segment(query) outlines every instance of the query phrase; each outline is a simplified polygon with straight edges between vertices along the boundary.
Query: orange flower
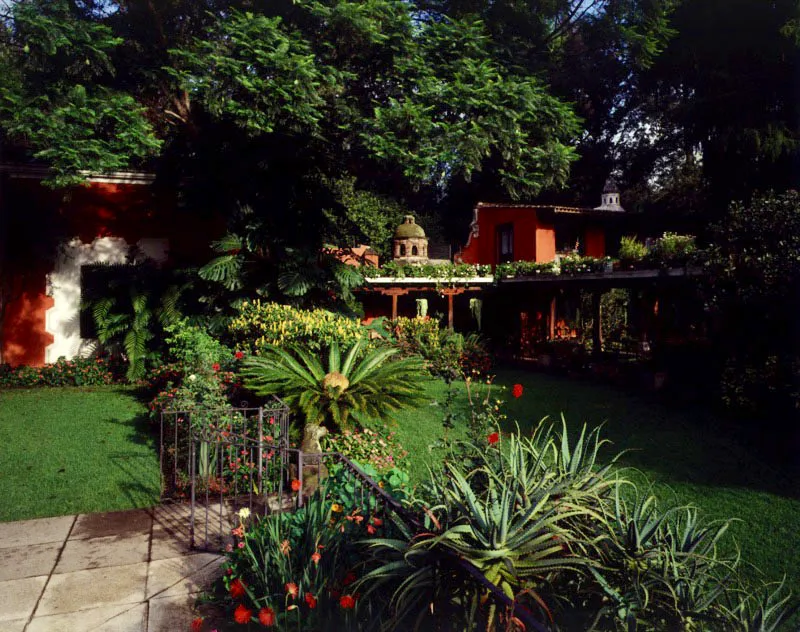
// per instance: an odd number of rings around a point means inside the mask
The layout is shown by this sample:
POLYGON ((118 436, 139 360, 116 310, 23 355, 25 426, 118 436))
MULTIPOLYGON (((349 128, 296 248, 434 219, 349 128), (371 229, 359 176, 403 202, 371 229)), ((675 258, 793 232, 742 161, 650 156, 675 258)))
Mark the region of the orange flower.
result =
POLYGON ((374 526, 372 525, 367 525, 367 530, 368 534, 372 535, 376 533, 376 530, 374 526))
POLYGON ((500 439, 499 433, 498 432, 494 432, 487 436, 488 443, 491 445, 496 444, 500 439))
POLYGON ((280 550, 283 555, 288 555, 291 549, 290 544, 288 540, 284 540, 281 544, 280 546, 280 550))
POLYGON ((314 564, 318 564, 321 558, 321 555, 317 552, 316 552, 311 555, 311 559, 314 564))
POLYGON ((355 599, 350 595, 344 595, 339 599, 340 606, 344 609, 353 609, 355 605, 355 599))
POLYGON ((296 479, 295 479, 291 481, 291 488, 293 492, 299 492, 301 488, 301 484, 300 480, 296 479))
POLYGON ((233 599, 238 599, 244 596, 246 591, 244 584, 241 580, 237 578, 231 584, 229 590, 230 594, 233 599))
POLYGON ((298 587, 295 583, 291 582, 285 584, 285 589, 288 595, 292 598, 296 598, 298 594, 298 587))
POLYGON ((234 619, 236 623, 241 624, 246 624, 250 622, 252 618, 252 611, 242 604, 239 604, 234 612, 234 619))
POLYGON ((266 627, 270 627, 274 626, 275 622, 275 614, 274 610, 268 607, 264 607, 259 611, 258 616, 259 621, 262 625, 266 627))
POLYGON ((191 632, 200 632, 202 628, 204 619, 201 617, 197 617, 192 621, 191 626, 191 632))
POLYGON ((317 600, 315 596, 311 593, 306 593, 305 596, 305 600, 310 609, 312 609, 316 608, 317 604, 317 600))

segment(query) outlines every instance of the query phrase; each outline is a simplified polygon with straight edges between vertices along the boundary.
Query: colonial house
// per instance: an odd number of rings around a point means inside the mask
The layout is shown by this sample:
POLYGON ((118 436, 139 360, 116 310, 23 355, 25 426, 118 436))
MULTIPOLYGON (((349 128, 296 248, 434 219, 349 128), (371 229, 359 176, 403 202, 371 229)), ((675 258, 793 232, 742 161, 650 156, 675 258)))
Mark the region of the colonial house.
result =
POLYGON ((37 365, 90 352, 95 342, 81 332, 81 298, 86 269, 98 264, 123 264, 149 259, 156 263, 181 265, 206 251, 209 234, 219 234, 217 222, 196 217, 178 205, 170 194, 154 191, 151 173, 121 172, 88 177, 87 185, 55 191, 41 185, 47 171, 37 167, 4 165, 0 167, 0 345, 3 363, 37 365))

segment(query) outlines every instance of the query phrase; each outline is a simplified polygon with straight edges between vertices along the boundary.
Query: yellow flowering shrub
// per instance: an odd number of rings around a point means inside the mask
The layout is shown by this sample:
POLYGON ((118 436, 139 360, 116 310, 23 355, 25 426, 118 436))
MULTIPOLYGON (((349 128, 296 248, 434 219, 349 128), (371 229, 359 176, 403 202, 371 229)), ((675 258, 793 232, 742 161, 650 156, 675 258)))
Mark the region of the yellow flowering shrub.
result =
POLYGON ((318 351, 328 347, 333 341, 337 341, 343 349, 349 347, 359 339, 366 337, 366 332, 357 319, 348 317, 321 309, 305 310, 285 305, 256 300, 243 303, 229 325, 229 332, 236 342, 236 346, 256 354, 267 345, 285 346, 292 344, 302 344, 311 351, 318 351))

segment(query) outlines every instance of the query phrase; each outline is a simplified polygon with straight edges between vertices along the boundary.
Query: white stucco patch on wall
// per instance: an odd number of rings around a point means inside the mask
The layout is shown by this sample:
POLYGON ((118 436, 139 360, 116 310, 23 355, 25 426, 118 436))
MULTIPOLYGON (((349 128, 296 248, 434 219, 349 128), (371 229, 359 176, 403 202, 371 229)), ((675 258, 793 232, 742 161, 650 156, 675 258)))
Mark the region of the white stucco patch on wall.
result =
POLYGON ((45 361, 49 363, 54 362, 61 356, 71 359, 80 355, 87 355, 93 350, 95 341, 82 339, 80 335, 81 273, 81 266, 90 264, 103 263, 117 264, 126 262, 129 249, 125 239, 113 237, 96 238, 91 244, 83 243, 76 237, 63 246, 52 273, 48 277, 48 293, 54 300, 54 306, 46 312, 46 331, 53 335, 55 341, 45 348, 45 361))

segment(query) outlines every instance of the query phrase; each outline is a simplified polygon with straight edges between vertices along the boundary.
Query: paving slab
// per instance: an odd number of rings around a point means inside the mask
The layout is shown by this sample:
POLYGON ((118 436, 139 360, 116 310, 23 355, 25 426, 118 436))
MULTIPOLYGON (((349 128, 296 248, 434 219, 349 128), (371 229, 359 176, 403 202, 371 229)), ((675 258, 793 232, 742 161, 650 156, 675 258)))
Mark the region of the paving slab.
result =
MULTIPOLYGON (((66 614, 42 616, 37 616, 32 619, 25 632, 142 632, 146 630, 147 614, 147 603, 106 606, 66 614)), ((188 630, 187 626, 175 628, 176 632, 188 630)))
POLYGON ((0 547, 6 548, 15 547, 23 547, 38 544, 54 542, 62 542, 66 539, 75 520, 76 516, 60 516, 62 517, 47 518, 4 523, 0 523, 0 547))
POLYGON ((23 619, 18 619, 11 621, 2 621, 2 628, 3 632, 24 632, 26 624, 28 623, 28 619, 27 618, 23 619))
POLYGON ((47 576, 31 577, 0 582, 0 622, 3 622, 0 629, 4 629, 6 621, 12 621, 23 618, 27 619, 33 611, 47 581, 47 576))
POLYGON ((149 609, 148 632, 174 632, 188 630, 193 619, 199 615, 195 607, 195 597, 188 595, 153 598, 149 603, 149 609))
POLYGON ((52 575, 36 611, 36 616, 74 612, 113 604, 132 604, 145 601, 145 585, 147 574, 147 563, 94 569, 52 575))
POLYGON ((61 549, 63 545, 62 541, 38 544, 21 547, 12 547, 0 548, 0 581, 47 575, 52 572, 61 549))
POLYGON ((69 539, 66 544, 54 572, 58 574, 104 567, 134 564, 148 561, 149 533, 131 535, 110 536, 82 539, 69 539))
POLYGON ((75 526, 70 535, 70 539, 80 539, 110 536, 126 536, 140 534, 149 534, 152 524, 152 510, 138 509, 116 512, 85 514, 78 516, 75 526))
POLYGON ((199 553, 194 555, 164 560, 152 561, 149 566, 146 598, 179 596, 196 593, 209 589, 214 580, 221 575, 221 564, 225 557, 210 553, 199 553))

